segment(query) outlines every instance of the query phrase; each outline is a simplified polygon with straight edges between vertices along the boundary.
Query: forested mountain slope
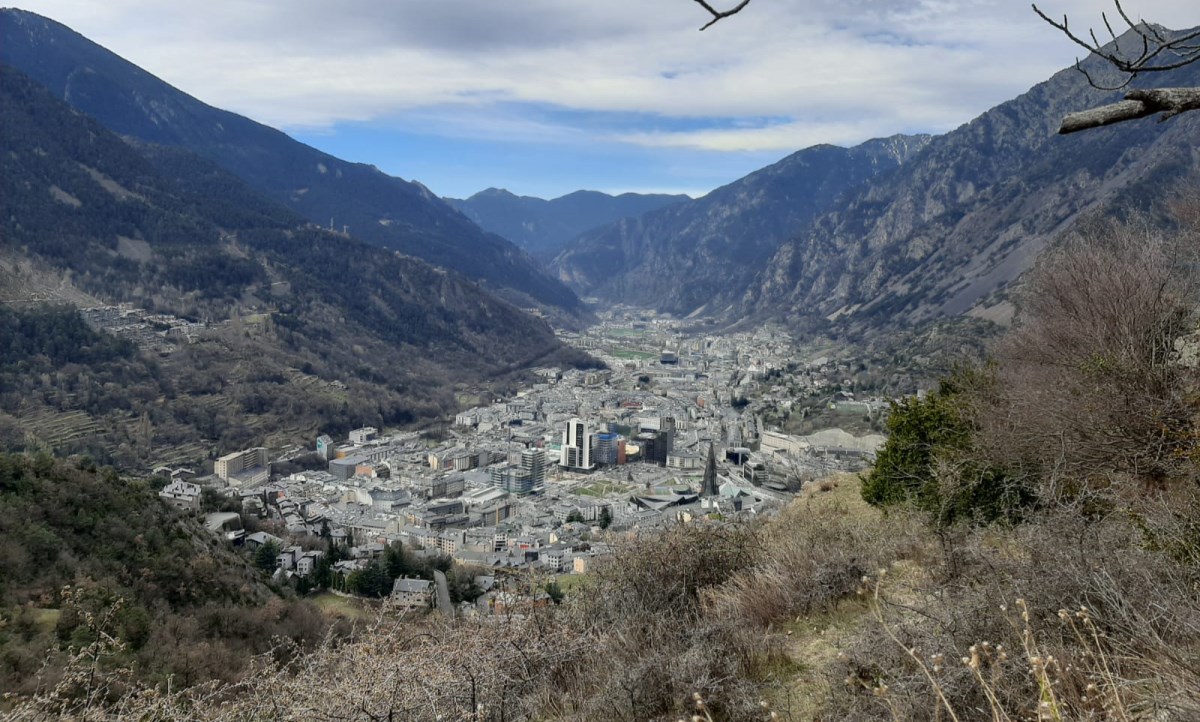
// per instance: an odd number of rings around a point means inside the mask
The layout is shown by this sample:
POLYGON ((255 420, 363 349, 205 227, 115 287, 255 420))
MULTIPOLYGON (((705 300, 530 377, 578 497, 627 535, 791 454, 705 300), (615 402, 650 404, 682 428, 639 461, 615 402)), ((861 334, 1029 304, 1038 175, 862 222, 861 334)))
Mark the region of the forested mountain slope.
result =
POLYGON ((132 667, 143 681, 164 682, 173 674, 176 687, 211 679, 236 680, 253 655, 269 651, 283 638, 305 645, 321 641, 330 623, 314 605, 282 597, 267 584, 269 578, 194 518, 163 503, 147 482, 121 478, 111 470, 99 470, 87 459, 70 462, 49 457, 0 454, 0 620, 0 686, 8 693, 26 693, 55 682, 72 646, 78 649, 95 641, 101 629, 125 644, 119 661, 132 667))
POLYGON ((157 144, 185 148, 232 172, 253 188, 321 226, 347 227, 356 238, 458 271, 521 304, 543 306, 574 319, 584 312, 574 294, 539 268, 527 254, 503 238, 486 233, 419 184, 388 176, 372 166, 346 162, 296 141, 281 132, 238 115, 206 105, 58 23, 24 10, 0 9, 0 61, 20 69, 73 107, 95 118, 117 134, 157 144))
POLYGON ((30 358, 43 374, 18 373, 5 388, 4 411, 28 422, 46 409, 105 417, 108 452, 130 443, 123 432, 130 420, 146 416, 158 432, 158 444, 202 440, 236 445, 281 432, 310 434, 321 423, 344 429, 363 420, 401 424, 455 409, 459 390, 497 381, 537 363, 582 360, 559 343, 548 326, 455 273, 307 224, 298 215, 248 188, 236 177, 182 149, 130 145, 13 69, 2 68, 0 78, 0 150, 7 160, 0 181, 0 286, 17 295, 6 299, 15 314, 31 314, 20 294, 38 278, 60 279, 40 300, 70 299, 80 295, 209 324, 198 344, 180 343, 177 351, 155 361, 134 360, 123 403, 83 407, 83 400, 97 397, 87 375, 109 372, 89 363, 47 364, 40 352, 30 358))

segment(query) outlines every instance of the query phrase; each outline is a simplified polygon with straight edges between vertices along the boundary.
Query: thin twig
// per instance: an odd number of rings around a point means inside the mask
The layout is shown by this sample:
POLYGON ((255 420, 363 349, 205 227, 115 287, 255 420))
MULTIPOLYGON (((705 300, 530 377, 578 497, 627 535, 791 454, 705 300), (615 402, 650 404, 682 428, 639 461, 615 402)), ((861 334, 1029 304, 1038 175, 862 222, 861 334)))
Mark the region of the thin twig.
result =
POLYGON ((1200 31, 1194 31, 1169 39, 1154 26, 1145 22, 1133 20, 1124 9, 1120 0, 1113 0, 1117 13, 1126 25, 1141 38, 1141 50, 1136 56, 1116 46, 1117 35, 1106 14, 1102 14, 1102 21, 1113 41, 1112 46, 1100 43, 1093 29, 1089 29, 1086 38, 1071 30, 1068 17, 1064 16, 1061 22, 1050 17, 1034 4, 1033 11, 1044 21, 1064 34, 1073 42, 1106 62, 1123 75, 1122 80, 1116 85, 1100 83, 1084 66, 1081 61, 1076 61, 1076 68, 1085 75, 1090 85, 1103 90, 1118 90, 1126 87, 1142 73, 1167 71, 1183 67, 1200 60, 1200 47, 1191 43, 1200 38, 1200 31), (1177 57, 1174 61, 1160 62, 1167 54, 1177 57))
POLYGON ((749 4, 750 0, 743 0, 737 5, 731 9, 723 11, 716 10, 710 3, 705 0, 694 0, 699 4, 713 16, 713 19, 700 28, 701 32, 721 20, 738 13, 749 4))

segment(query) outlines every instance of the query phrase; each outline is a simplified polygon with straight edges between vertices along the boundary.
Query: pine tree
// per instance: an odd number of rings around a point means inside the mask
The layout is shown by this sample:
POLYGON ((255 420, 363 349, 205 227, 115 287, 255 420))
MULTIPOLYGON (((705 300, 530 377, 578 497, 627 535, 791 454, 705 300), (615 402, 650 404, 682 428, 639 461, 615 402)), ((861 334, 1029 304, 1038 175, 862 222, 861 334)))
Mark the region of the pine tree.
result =
POLYGON ((268 572, 272 572, 278 567, 278 558, 280 551, 279 547, 274 541, 269 541, 259 547, 255 554, 254 561, 257 566, 264 571, 268 572))

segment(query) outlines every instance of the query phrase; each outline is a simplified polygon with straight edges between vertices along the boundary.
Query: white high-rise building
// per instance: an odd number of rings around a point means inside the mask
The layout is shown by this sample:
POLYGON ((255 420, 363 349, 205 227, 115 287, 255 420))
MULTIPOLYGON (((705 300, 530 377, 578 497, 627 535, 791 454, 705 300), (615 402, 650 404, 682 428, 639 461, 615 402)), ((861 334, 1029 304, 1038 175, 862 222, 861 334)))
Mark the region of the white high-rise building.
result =
POLYGON ((545 489, 547 458, 545 448, 528 448, 521 451, 517 457, 507 463, 489 467, 490 482, 493 486, 518 495, 543 493, 545 489))
POLYGON ((591 458, 591 436, 588 423, 578 418, 573 418, 567 422, 563 435, 561 465, 569 469, 590 470, 594 468, 591 458))

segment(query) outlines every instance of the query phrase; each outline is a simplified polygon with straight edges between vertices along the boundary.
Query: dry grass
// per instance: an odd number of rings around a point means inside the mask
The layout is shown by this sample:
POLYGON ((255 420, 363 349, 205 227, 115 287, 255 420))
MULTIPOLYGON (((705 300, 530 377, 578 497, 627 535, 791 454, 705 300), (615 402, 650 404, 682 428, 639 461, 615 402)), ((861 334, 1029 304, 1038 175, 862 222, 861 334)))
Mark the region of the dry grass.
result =
POLYGON ((825 670, 836 663, 840 651, 846 640, 862 632, 863 627, 872 623, 869 605, 860 599, 850 599, 841 603, 832 611, 799 616, 776 626, 777 633, 787 637, 786 652, 794 665, 791 676, 772 685, 773 680, 763 680, 767 688, 765 695, 775 709, 787 720, 807 720, 818 719, 833 693, 825 670))
POLYGON ((842 600, 853 595, 863 575, 900 559, 921 556, 922 530, 918 519, 904 513, 885 516, 861 500, 857 478, 847 475, 828 482, 832 489, 823 493, 820 484, 812 485, 774 520, 763 533, 763 563, 741 570, 726 583, 707 592, 708 611, 715 616, 753 623, 764 629, 781 620, 809 614, 833 611, 842 600))
POLYGON ((372 619, 378 615, 378 610, 367 609, 361 600, 352 599, 339 596, 329 592, 325 592, 316 596, 311 600, 327 615, 354 621, 372 619))
POLYGON ((42 608, 31 610, 35 624, 44 631, 53 631, 55 628, 62 614, 61 609, 42 608))
POLYGON ((592 580, 589 574, 563 574, 557 576, 555 580, 561 590, 566 594, 575 594, 587 589, 592 580))
POLYGON ((825 478, 806 484, 800 494, 784 511, 782 517, 785 521, 795 514, 801 505, 809 509, 824 509, 823 505, 834 507, 840 513, 865 522, 874 522, 883 518, 883 512, 863 501, 861 494, 861 481, 856 473, 835 473, 825 478))

